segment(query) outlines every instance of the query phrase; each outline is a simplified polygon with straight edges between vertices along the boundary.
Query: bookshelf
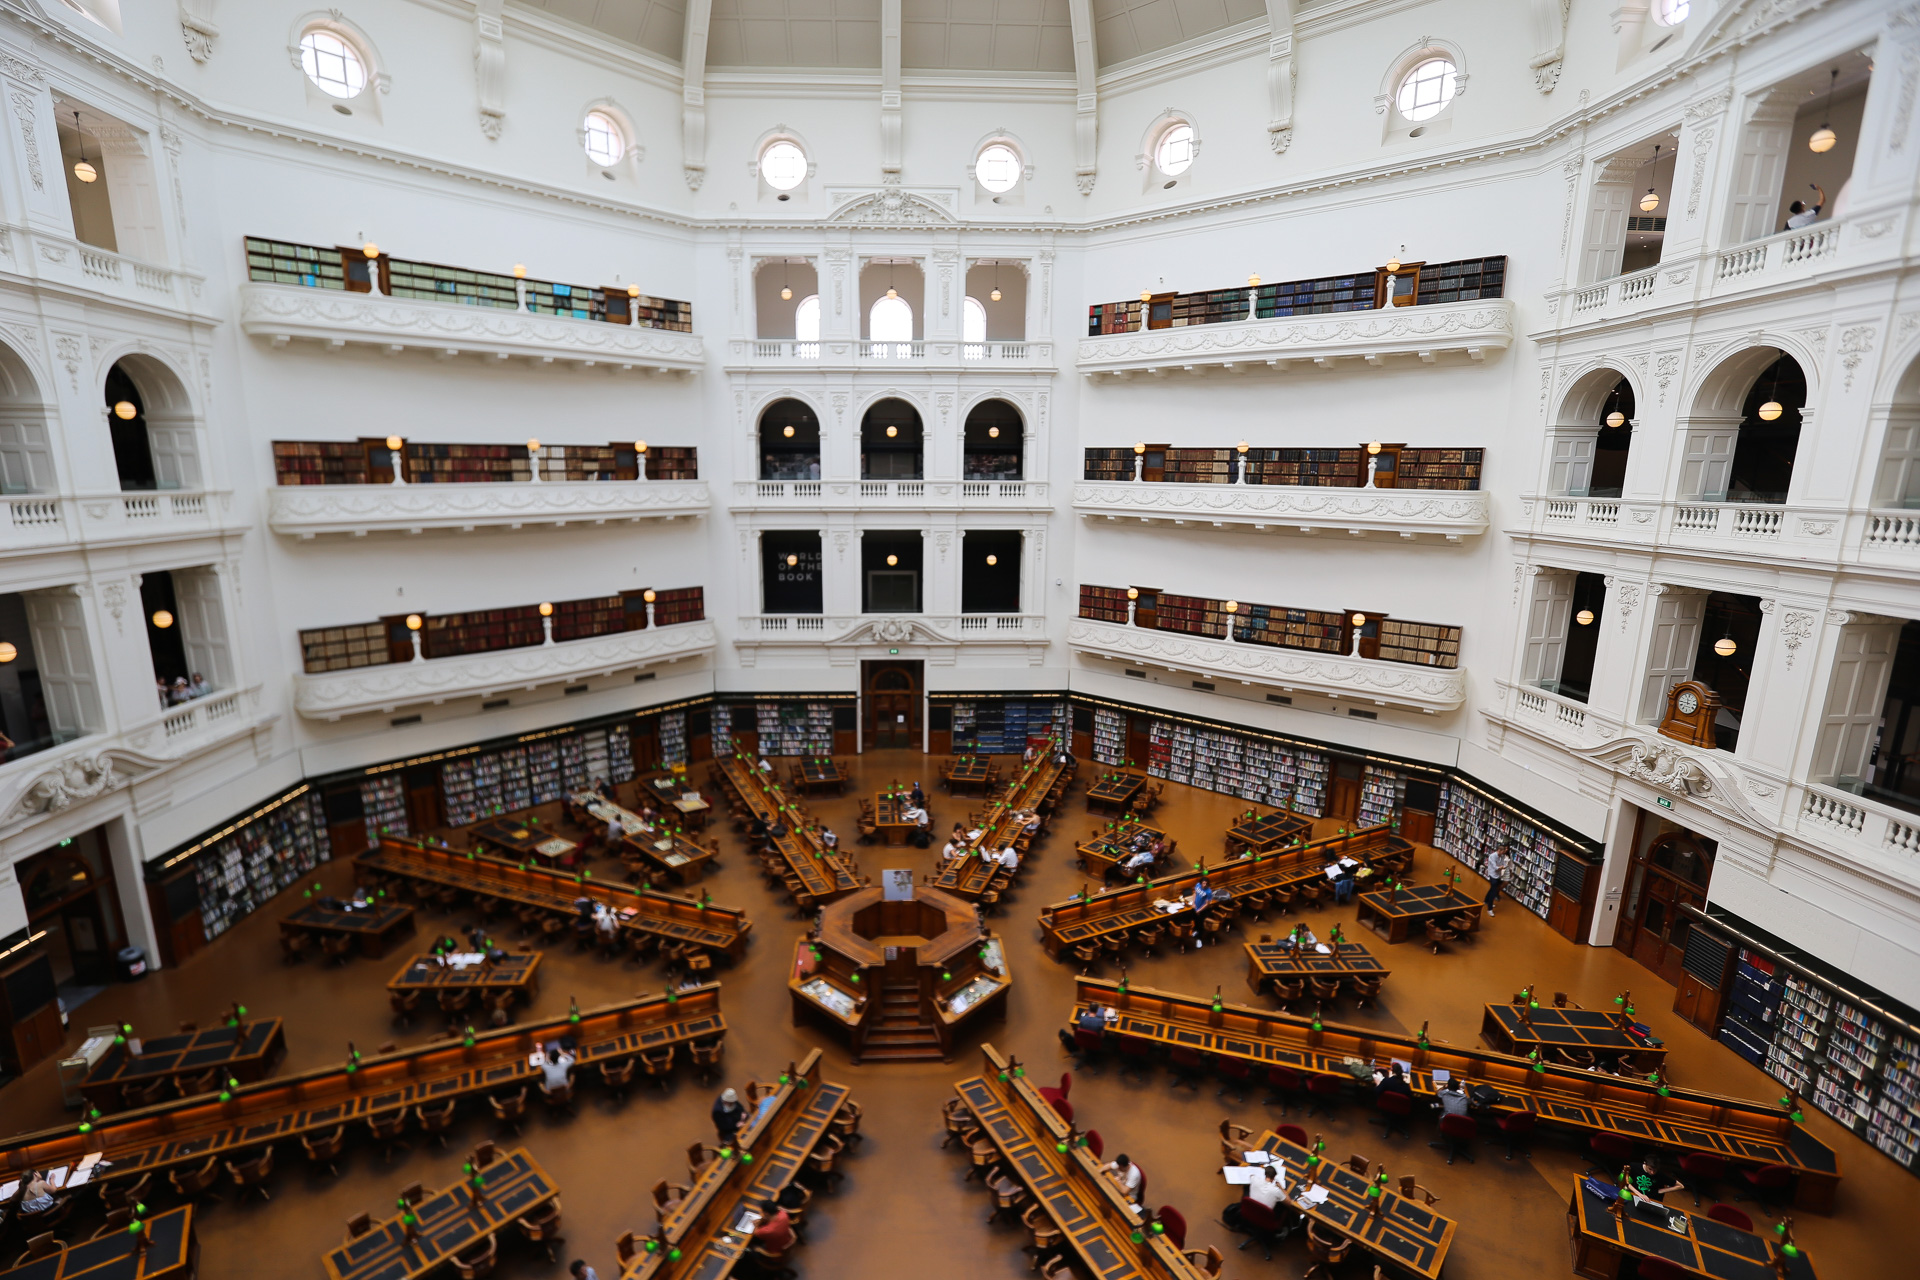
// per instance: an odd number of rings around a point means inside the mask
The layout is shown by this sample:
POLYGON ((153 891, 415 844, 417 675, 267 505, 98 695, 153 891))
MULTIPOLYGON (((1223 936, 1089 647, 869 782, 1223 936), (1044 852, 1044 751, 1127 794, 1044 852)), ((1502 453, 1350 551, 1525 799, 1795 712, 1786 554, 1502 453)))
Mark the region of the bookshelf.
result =
POLYGON ((404 456, 409 484, 486 483, 528 482, 532 475, 529 457, 525 445, 407 444, 404 456))
POLYGON ((510 310, 520 309, 515 277, 511 276, 398 259, 388 259, 388 292, 393 297, 448 302, 471 306, 510 310))
POLYGON ((756 724, 761 755, 768 756, 818 757, 831 755, 833 748, 833 706, 825 703, 764 702, 756 705, 756 724))
POLYGON ((681 332, 692 332, 693 308, 690 302, 656 298, 643 294, 632 302, 633 323, 638 327, 660 329, 681 332))
MULTIPOLYGON (((370 444, 364 441, 338 442, 298 442, 275 441, 272 445, 277 485, 366 484, 373 482, 373 469, 368 452, 370 444)), ((390 474, 383 467, 382 480, 390 474)))
POLYGON ((526 772, 531 804, 549 803, 561 798, 565 793, 561 772, 559 743, 552 738, 526 744, 526 772))
POLYGON ((1378 623, 1379 659, 1452 669, 1458 666, 1461 628, 1415 622, 1391 618, 1381 618, 1378 623))
POLYGON ((1370 271, 1364 274, 1333 276, 1263 285, 1257 290, 1255 313, 1257 318, 1277 318, 1300 315, 1337 313, 1373 309, 1376 291, 1374 274, 1370 271))
POLYGON ((1506 840, 1512 840, 1503 891, 1505 896, 1545 919, 1550 904, 1554 869, 1561 847, 1548 833, 1476 792, 1450 780, 1441 787, 1440 811, 1436 816, 1436 846, 1479 873, 1483 869, 1488 852, 1506 840))
POLYGON ((1475 448, 1444 449, 1439 448, 1403 448, 1399 450, 1395 485, 1399 488, 1438 490, 1478 490, 1485 449, 1475 448))
POLYGON ((203 929, 210 941, 331 857, 319 792, 310 790, 241 825, 196 857, 193 864, 203 929))
POLYGON ((1816 1079, 1819 1050, 1832 1016, 1833 999, 1820 985, 1801 975, 1788 972, 1783 979, 1780 1005, 1777 1012, 1774 1038, 1768 1049, 1766 1071, 1797 1092, 1809 1093, 1816 1079))
POLYGON ((407 836, 410 830, 403 775, 398 771, 363 778, 359 788, 368 848, 376 847, 381 836, 407 836))
POLYGON ((1125 718, 1121 713, 1104 708, 1093 708, 1093 757, 1097 764, 1119 765, 1126 760, 1126 733, 1125 718))
POLYGON ((1228 731, 1155 720, 1150 732, 1148 772, 1154 776, 1228 794, 1254 802, 1315 817, 1324 814, 1327 767, 1327 758, 1317 753, 1228 731))
POLYGON ((553 639, 559 642, 622 632, 627 629, 626 599, 620 595, 560 602, 555 603, 552 619, 553 639))
POLYGON ((612 758, 608 732, 604 730, 590 730, 576 736, 582 747, 583 762, 586 772, 585 785, 590 787, 612 778, 612 758))
POLYGON ((1079 617, 1126 625, 1128 619, 1128 602, 1125 590, 1083 584, 1080 589, 1079 617))
POLYGON ((1236 450, 1230 448, 1169 448, 1165 453, 1163 481, 1170 483, 1232 484, 1234 480, 1236 450))
MULTIPOLYGON (((1152 328, 1189 326, 1230 322, 1249 318, 1250 305, 1247 288, 1239 288, 1173 295, 1166 316, 1167 324, 1156 323, 1162 317, 1156 313, 1149 323, 1152 328)), ((1159 310, 1160 299, 1156 298, 1155 312, 1159 310)))
POLYGON ((527 310, 538 314, 585 320, 603 320, 608 319, 603 291, 588 287, 527 279, 523 281, 527 310))
POLYGON ((1224 639, 1229 615, 1224 612, 1221 601, 1196 597, 1181 596, 1162 592, 1158 595, 1155 629, 1224 639))
POLYGON ((956 702, 953 707, 952 742, 954 751, 984 754, 1022 754, 1030 737, 1067 736, 1068 706, 1063 700, 1006 699, 956 702))
POLYGON ((679 589, 657 591, 653 614, 655 626, 668 626, 704 620, 704 589, 699 586, 679 589))
POLYGON ((1397 818, 1405 791, 1405 776, 1373 765, 1366 765, 1363 775, 1360 802, 1357 814, 1357 823, 1362 827, 1394 822, 1397 830, 1397 818))
POLYGON ((585 742, 575 734, 560 739, 560 755, 562 786, 565 791, 570 792, 579 790, 590 785, 585 742))
POLYGON ((617 724, 606 729, 609 776, 614 783, 631 781, 636 774, 632 745, 631 727, 626 724, 617 724))
POLYGON ((1103 304, 1093 304, 1089 308, 1088 336, 1132 332, 1140 329, 1142 304, 1137 301, 1103 304))
POLYGON ((349 626, 304 630, 299 633, 305 672, 309 674, 385 664, 391 660, 385 624, 376 622, 349 626))
POLYGON ((1420 267, 1415 306, 1503 297, 1506 257, 1499 256, 1435 264, 1425 264, 1420 267))
POLYGON ((662 765, 685 764, 689 762, 689 753, 687 729, 687 715, 683 710, 662 713, 657 724, 662 765))
POLYGON ((1241 616, 1246 620, 1237 626, 1236 637, 1243 642, 1340 654, 1348 652, 1350 645, 1347 635, 1347 616, 1343 613, 1282 608, 1263 604, 1242 605, 1241 616))
POLYGON ((1083 478, 1087 480, 1132 482, 1135 474, 1135 455, 1130 447, 1111 448, 1100 447, 1084 449, 1083 478))
POLYGON ((344 267, 340 251, 246 236, 244 243, 250 281, 339 290, 346 288, 344 267))
POLYGON ((483 610, 454 614, 426 616, 423 634, 423 652, 428 659, 538 645, 543 642, 545 631, 536 605, 503 609, 483 610))
POLYGON ((1731 976, 1719 1036, 1720 1040, 1753 1065, 1766 1068, 1784 985, 1783 979, 1772 960, 1746 948, 1741 948, 1731 976))
POLYGON ((666 481, 673 480, 698 480, 697 447, 685 446, 650 446, 646 455, 646 474, 649 479, 666 481))
POLYGON ((1885 1154, 1912 1168, 1920 1157, 1920 1036, 1896 1033, 1891 1038, 1880 1082, 1880 1096, 1875 1099, 1867 1130, 1867 1139, 1885 1154))
POLYGON ((446 762, 441 768, 442 802, 446 824, 451 827, 463 826, 478 820, 480 815, 476 808, 473 783, 473 766, 471 758, 446 762))
POLYGON ((1363 487, 1366 477, 1366 455, 1364 449, 1318 448, 1250 448, 1246 456, 1248 484, 1314 487, 1363 487))
POLYGON ((540 454, 540 474, 543 482, 591 482, 616 479, 618 475, 618 447, 613 445, 543 445, 540 454))

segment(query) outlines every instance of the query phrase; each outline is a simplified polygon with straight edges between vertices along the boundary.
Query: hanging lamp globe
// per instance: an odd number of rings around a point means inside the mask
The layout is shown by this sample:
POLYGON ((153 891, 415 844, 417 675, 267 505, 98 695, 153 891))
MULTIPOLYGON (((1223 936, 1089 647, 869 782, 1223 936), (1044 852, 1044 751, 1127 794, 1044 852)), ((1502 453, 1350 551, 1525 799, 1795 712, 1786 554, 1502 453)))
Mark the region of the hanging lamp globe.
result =
POLYGON ((18 648, 10 642, 0 642, 0 664, 10 663, 18 657, 18 648))
POLYGON ((1723 658, 1732 656, 1737 650, 1737 643, 1730 636, 1726 636, 1715 642, 1714 649, 1715 653, 1723 658))
POLYGON ((1605 419, 1606 425, 1610 428, 1617 429, 1626 424, 1625 414, 1617 409, 1608 414, 1605 419))
POLYGON ((1784 411, 1782 404, 1776 400, 1770 400, 1760 405, 1756 412, 1761 420, 1770 422, 1779 419, 1784 411))
POLYGON ((73 166, 74 176, 82 183, 92 183, 98 180, 98 171, 88 160, 80 159, 73 166))
POLYGON ((138 415, 138 408, 130 401, 122 400, 115 403, 112 410, 115 416, 124 421, 129 421, 138 415))
POLYGON ((1639 199, 1639 208, 1645 212, 1652 212, 1658 208, 1660 203, 1660 198, 1654 189, 1650 187, 1644 195, 1639 199))
POLYGON ((1002 300, 1002 294, 997 286, 989 292, 989 297, 991 301, 998 302, 1002 300))
POLYGON ((1588 609, 1583 609, 1576 614, 1576 620, 1579 625, 1586 626, 1592 625, 1595 619, 1594 612, 1588 609))
POLYGON ((1829 125, 1824 124, 1810 135, 1808 142, 1809 149, 1816 154, 1823 154, 1833 149, 1837 144, 1837 134, 1829 125))
POLYGON ((174 617, 172 613, 163 609, 154 612, 151 618, 152 625, 157 629, 162 630, 170 628, 174 622, 174 617))
POLYGON ((989 567, 997 565, 997 556, 993 554, 988 554, 985 558, 985 562, 989 567))

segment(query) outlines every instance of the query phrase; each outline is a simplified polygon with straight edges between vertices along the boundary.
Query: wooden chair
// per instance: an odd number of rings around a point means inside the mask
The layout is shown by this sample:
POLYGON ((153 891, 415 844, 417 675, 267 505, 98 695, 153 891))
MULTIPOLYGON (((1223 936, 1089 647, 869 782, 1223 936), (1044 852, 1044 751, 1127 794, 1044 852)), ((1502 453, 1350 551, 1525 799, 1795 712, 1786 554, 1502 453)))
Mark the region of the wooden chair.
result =
POLYGON ((31 1237, 28 1242, 27 1249, 16 1262, 16 1268, 28 1262, 51 1256, 66 1248, 65 1242, 59 1240, 49 1231, 31 1237))
POLYGON ((1356 1153, 1350 1155, 1347 1163, 1348 1167, 1352 1172, 1364 1176, 1368 1173, 1370 1166, 1370 1159, 1356 1153))
POLYGON ((1325 1003, 1331 1003, 1339 999, 1340 987, 1338 979, 1323 979, 1309 976, 1307 980, 1308 989, 1316 1000, 1325 1003))
POLYGON ((1429 1207, 1437 1203, 1438 1199, 1432 1192, 1423 1186, 1418 1185, 1416 1175, 1403 1175, 1399 1180, 1399 1194, 1406 1199, 1423 1203, 1429 1207))
POLYGON ((693 1142, 686 1150, 686 1155, 689 1177, 696 1180, 708 1165, 719 1158, 718 1149, 701 1142, 693 1142))
POLYGON ((830 1121, 830 1131, 844 1143, 851 1143, 863 1139, 860 1127, 862 1112, 857 1102, 848 1097, 830 1121))
POLYGON ((410 1151, 412 1146, 403 1139, 406 1124, 407 1112, 402 1108, 389 1113, 369 1115, 366 1121, 370 1136, 382 1146, 383 1162, 390 1164, 395 1146, 410 1151))
POLYGON ((309 935, 303 932, 290 932, 281 934, 279 939, 283 964, 293 964, 298 963, 305 958, 311 940, 309 935))
POLYGON ((490 1233, 476 1244, 461 1252, 454 1254, 451 1260, 457 1277, 461 1280, 477 1280, 492 1273, 497 1257, 497 1236, 490 1233))
POLYGON ((1025 1187, 1004 1168, 999 1168, 988 1175, 985 1182, 994 1200, 995 1207, 986 1222, 990 1225, 1004 1215, 1012 1215, 1024 1209, 1032 1198, 1025 1187))
POLYGON ((972 1132, 978 1128, 978 1123, 959 1098, 948 1098, 942 1106, 942 1119, 946 1135, 942 1144, 943 1148, 962 1141, 972 1132))
POLYGON ((410 1028, 421 1001, 422 993, 419 989, 403 992, 389 991, 389 1000, 393 1015, 393 1020, 405 1028, 410 1028))
POLYGON ((661 1221, 690 1194, 690 1187, 661 1180, 653 1186, 652 1195, 657 1217, 661 1221))
POLYGON ((664 1093, 675 1061, 675 1046, 668 1045, 656 1050, 641 1050, 640 1059, 645 1074, 656 1081, 664 1093))
POLYGON ((1276 979, 1272 986, 1272 993, 1283 1008, 1304 1000, 1306 993, 1305 979, 1297 979, 1291 982, 1284 982, 1276 979))
POLYGON ((690 1060, 696 1068, 703 1083, 710 1083, 724 1057, 725 1041, 720 1036, 704 1041, 693 1041, 687 1046, 690 1060))
POLYGON ((224 1072, 218 1068, 213 1068, 197 1076, 176 1078, 175 1084, 180 1096, 184 1098, 218 1092, 222 1087, 224 1072))
POLYGON ((1304 1280, 1313 1280, 1317 1276, 1324 1276, 1331 1280, 1340 1264, 1344 1262, 1353 1245, 1353 1240, 1342 1237, 1322 1235, 1313 1221, 1308 1219, 1306 1237, 1309 1252, 1314 1262, 1304 1274, 1304 1280))
POLYGON ((119 1208, 129 1208, 144 1201, 153 1176, 150 1171, 133 1181, 122 1181, 118 1183, 102 1181, 95 1184, 99 1189, 99 1197, 104 1208, 109 1211, 119 1208))
POLYGON ((1250 1140, 1253 1136, 1253 1131, 1247 1127, 1236 1124, 1229 1118, 1222 1118, 1219 1128, 1223 1163, 1229 1165, 1241 1164, 1244 1153, 1254 1147, 1250 1140))
POLYGON ((351 958, 356 948, 356 940, 348 935, 328 935, 321 936, 320 943, 323 956, 328 965, 342 964, 351 958))
POLYGON ((170 1169, 167 1177, 177 1193, 183 1200, 191 1201, 204 1194, 210 1194, 218 1179, 219 1165, 218 1157, 210 1156, 205 1164, 197 1169, 170 1169))
POLYGON ((469 1158, 476 1169, 483 1169, 497 1158, 498 1152, 496 1143, 492 1140, 485 1140, 475 1145, 471 1150, 469 1158))
POLYGON ((634 1232, 626 1231, 616 1241, 616 1253, 619 1266, 624 1271, 628 1265, 640 1253, 640 1244, 634 1232))
POLYGON ((91 1239, 97 1240, 124 1232, 132 1220, 132 1208, 121 1208, 110 1211, 105 1218, 104 1225, 95 1232, 91 1239))
POLYGON ((414 1110, 422 1131, 433 1138, 444 1150, 448 1147, 446 1135, 456 1116, 457 1104, 455 1099, 449 1099, 438 1107, 431 1108, 424 1104, 417 1105, 414 1110))
POLYGON ((1379 978, 1366 979, 1354 978, 1349 980, 1355 1000, 1355 1008, 1371 1004, 1377 1006, 1378 997, 1382 988, 1383 980, 1379 978))
POLYGON ((122 1098, 126 1109, 138 1109, 173 1100, 175 1090, 168 1079, 161 1077, 143 1086, 130 1083, 122 1086, 122 1098))
POLYGON ((338 1177, 337 1161, 344 1149, 346 1138, 346 1128, 343 1122, 329 1134, 321 1135, 301 1134, 300 1138, 310 1165, 315 1166, 324 1165, 332 1176, 338 1177))
POLYGON ((805 1166, 808 1171, 822 1180, 828 1190, 832 1189, 834 1179, 843 1178, 844 1174, 835 1167, 837 1159, 844 1151, 845 1143, 834 1134, 824 1134, 806 1160, 805 1166))
POLYGON ((1218 1276, 1221 1272, 1224 1261, 1223 1255, 1216 1247, 1208 1246, 1204 1251, 1192 1250, 1185 1251, 1185 1257, 1208 1276, 1218 1276))
POLYGON ((556 1249, 566 1241, 559 1235, 562 1213, 560 1202, 557 1197, 533 1214, 516 1218, 516 1224, 530 1243, 538 1244, 544 1247, 551 1263, 557 1261, 556 1249))
POLYGON ((624 1101, 633 1080, 639 1064, 637 1058, 629 1057, 619 1060, 600 1063, 599 1069, 604 1084, 615 1098, 624 1101))
POLYGON ((541 1097, 550 1115, 561 1110, 571 1116, 576 1115, 574 1096, 574 1085, 570 1082, 559 1086, 540 1085, 541 1097))
POLYGON ((518 1137, 526 1115, 528 1102, 528 1088, 524 1085, 515 1093, 507 1096, 489 1095, 488 1101, 497 1121, 501 1127, 510 1129, 518 1137))
POLYGON ((414 1182, 402 1188, 397 1198, 401 1203, 410 1208, 416 1205, 426 1197, 424 1185, 419 1182, 414 1182))
POLYGON ((348 1244, 371 1231, 372 1221, 371 1214, 363 1211, 346 1221, 347 1239, 348 1244))
POLYGON ((271 1199, 264 1183, 272 1170, 273 1146, 268 1146, 260 1156, 251 1161, 237 1165, 229 1160, 224 1164, 237 1189, 236 1204, 243 1201, 248 1190, 258 1190, 263 1199, 271 1199))
POLYGON ((1022 1215, 1022 1221, 1029 1231, 1029 1243, 1022 1249, 1033 1254, 1031 1269, 1038 1269, 1043 1258, 1061 1247, 1066 1238, 1044 1206, 1036 1202, 1028 1207, 1022 1215))
POLYGON ((1439 955, 1443 945, 1457 940, 1457 934, 1450 929, 1441 926, 1437 921, 1428 920, 1425 926, 1425 935, 1434 955, 1439 955))

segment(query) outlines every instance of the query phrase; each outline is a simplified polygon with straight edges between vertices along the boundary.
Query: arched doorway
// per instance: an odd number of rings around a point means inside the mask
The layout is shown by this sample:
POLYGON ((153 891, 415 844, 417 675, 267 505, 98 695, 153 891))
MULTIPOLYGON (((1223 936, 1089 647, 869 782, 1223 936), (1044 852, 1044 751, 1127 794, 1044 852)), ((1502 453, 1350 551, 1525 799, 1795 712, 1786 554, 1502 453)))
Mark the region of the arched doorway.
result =
POLYGON ((898 398, 886 398, 873 404, 863 416, 861 431, 861 478, 869 480, 918 480, 923 478, 922 461, 923 434, 920 416, 912 405, 898 398))
POLYGON ((761 417, 759 429, 760 463, 759 478, 763 480, 816 481, 821 478, 820 431, 817 418, 812 409, 798 399, 782 399, 769 406, 761 417))
POLYGON ((865 661, 863 685, 864 723, 863 746, 868 749, 894 747, 914 749, 922 744, 921 713, 924 686, 922 661, 865 661))
POLYGON ((1613 944, 1668 982, 1678 985, 1690 922, 1682 907, 1704 908, 1718 843, 1641 810, 1635 844, 1622 901, 1622 916, 1613 944))
POLYGON ((47 947, 56 979, 73 1006, 71 987, 103 987, 115 977, 115 952, 124 945, 114 890, 113 874, 104 839, 97 828, 67 843, 23 860, 18 869, 18 878, 30 928, 48 932, 47 947))
POLYGON ((1024 478, 1024 422, 1017 409, 1005 400, 988 399, 973 407, 968 413, 964 427, 963 480, 1002 480, 1017 481, 1024 478))

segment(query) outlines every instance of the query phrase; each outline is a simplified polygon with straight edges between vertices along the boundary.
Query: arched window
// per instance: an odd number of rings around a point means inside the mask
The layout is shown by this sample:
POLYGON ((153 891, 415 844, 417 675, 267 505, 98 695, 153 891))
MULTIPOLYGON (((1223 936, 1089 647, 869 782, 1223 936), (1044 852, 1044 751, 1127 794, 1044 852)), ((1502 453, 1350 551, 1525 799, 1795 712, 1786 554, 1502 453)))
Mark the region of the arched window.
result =
POLYGON ((626 154, 627 144, 623 128, 605 111, 594 110, 586 115, 583 126, 583 143, 586 154, 595 163, 604 168, 618 163, 626 154))
POLYGON ((795 311, 795 323, 796 353, 803 358, 818 358, 821 318, 820 297, 816 294, 803 298, 797 305, 795 311))
POLYGON ((1676 26, 1686 21, 1690 11, 1690 0, 1656 0, 1653 13, 1656 23, 1662 26, 1676 26))
POLYGON ((819 481, 820 477, 820 432, 817 418, 811 408, 799 400, 783 399, 768 407, 761 417, 759 432, 761 454, 760 479, 765 480, 819 481))
POLYGON ((966 296, 963 305, 963 338, 965 359, 979 359, 985 357, 986 323, 986 313, 983 304, 973 296, 966 296))
POLYGON ((869 337, 872 344, 870 355, 885 358, 910 358, 913 338, 913 314, 911 305, 902 297, 882 297, 875 301, 870 311, 869 322, 869 337))
POLYGON ((1195 133, 1191 125, 1184 121, 1177 121, 1162 131, 1156 142, 1153 153, 1155 166, 1163 174, 1169 177, 1176 177, 1189 169, 1196 155, 1195 133))
POLYGON ((1424 59, 1405 73, 1396 92, 1395 107, 1406 120, 1414 122, 1425 121, 1439 114, 1454 97, 1457 87, 1457 68, 1450 59, 1442 57, 1424 59))
POLYGON ((367 81, 366 64, 359 51, 334 31, 323 28, 315 28, 306 32, 300 40, 301 66, 308 79, 323 92, 335 98, 350 99, 358 96, 365 88, 367 81))
POLYGON ((861 429, 862 480, 918 480, 923 478, 923 430, 919 414, 911 404, 896 398, 888 398, 877 402, 863 414, 861 429))
POLYGON ((967 415, 963 430, 963 479, 974 481, 1018 481, 1023 479, 1024 423, 1017 409, 1005 400, 989 399, 978 404, 967 415))

